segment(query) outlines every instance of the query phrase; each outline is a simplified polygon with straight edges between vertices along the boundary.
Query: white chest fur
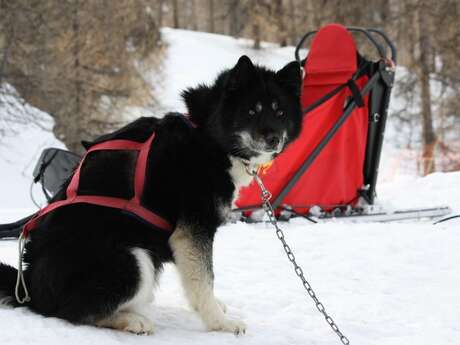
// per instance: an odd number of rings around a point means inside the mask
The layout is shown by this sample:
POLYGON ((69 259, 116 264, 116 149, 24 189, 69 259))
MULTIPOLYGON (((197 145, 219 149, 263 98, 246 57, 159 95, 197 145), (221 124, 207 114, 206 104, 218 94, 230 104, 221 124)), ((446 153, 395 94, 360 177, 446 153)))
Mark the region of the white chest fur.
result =
POLYGON ((246 167, 241 160, 232 157, 230 158, 232 165, 229 171, 231 178, 235 188, 234 194, 232 200, 232 206, 235 206, 234 203, 237 200, 240 188, 246 186, 250 184, 253 178, 247 172, 246 167))

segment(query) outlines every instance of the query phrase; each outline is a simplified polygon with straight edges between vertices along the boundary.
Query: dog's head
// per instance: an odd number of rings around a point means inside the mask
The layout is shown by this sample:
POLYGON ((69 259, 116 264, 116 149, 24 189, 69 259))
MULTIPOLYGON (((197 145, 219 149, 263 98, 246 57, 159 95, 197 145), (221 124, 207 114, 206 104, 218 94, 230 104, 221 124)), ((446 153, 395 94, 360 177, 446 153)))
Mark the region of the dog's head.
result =
POLYGON ((189 89, 184 93, 184 97, 193 119, 202 126, 206 126, 210 133, 228 153, 246 162, 254 165, 264 163, 271 160, 299 135, 302 119, 302 114, 300 104, 300 94, 301 80, 299 64, 295 62, 291 62, 277 72, 259 66, 255 66, 247 56, 242 56, 233 68, 222 73, 213 87, 201 86, 196 89, 189 89))

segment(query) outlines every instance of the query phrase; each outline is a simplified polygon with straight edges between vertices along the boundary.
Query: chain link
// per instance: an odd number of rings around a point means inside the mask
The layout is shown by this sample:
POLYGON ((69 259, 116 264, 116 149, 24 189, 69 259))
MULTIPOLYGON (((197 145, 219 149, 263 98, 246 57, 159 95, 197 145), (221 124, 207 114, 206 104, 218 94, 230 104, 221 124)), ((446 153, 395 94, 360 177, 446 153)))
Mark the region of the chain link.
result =
POLYGON ((326 321, 334 332, 336 333, 343 345, 349 345, 350 342, 346 336, 341 332, 331 316, 327 313, 323 304, 319 300, 310 284, 305 277, 302 268, 297 263, 294 255, 291 249, 287 243, 283 231, 279 228, 273 207, 270 202, 272 195, 265 187, 261 180, 255 172, 247 169, 248 173, 253 176, 261 190, 261 198, 263 203, 263 207, 269 219, 269 222, 273 225, 276 230, 276 234, 283 246, 285 252, 290 262, 293 264, 296 275, 300 278, 305 289, 314 302, 318 310, 324 317, 326 321))

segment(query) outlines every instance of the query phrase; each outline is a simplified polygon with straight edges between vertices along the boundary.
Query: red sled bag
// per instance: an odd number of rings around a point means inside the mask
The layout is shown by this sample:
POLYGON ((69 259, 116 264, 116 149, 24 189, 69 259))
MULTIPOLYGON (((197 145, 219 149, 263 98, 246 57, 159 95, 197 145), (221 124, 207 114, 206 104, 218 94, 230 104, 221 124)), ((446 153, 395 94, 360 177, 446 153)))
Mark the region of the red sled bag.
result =
MULTIPOLYGON (((279 213, 284 207, 297 213, 307 214, 312 206, 318 206, 327 211, 347 205, 355 206, 360 196, 372 204, 375 191, 375 183, 388 102, 390 85, 386 85, 378 68, 380 62, 369 62, 358 54, 355 42, 350 31, 361 30, 357 28, 348 29, 338 24, 329 24, 316 33, 304 65, 304 76, 301 100, 304 111, 303 128, 299 138, 271 163, 259 169, 258 174, 267 188, 273 194, 272 203, 279 213), (379 108, 378 126, 369 118, 379 108), (371 93, 384 86, 386 92, 371 93), (370 110, 370 97, 375 99, 370 110)), ((261 207, 259 186, 254 182, 242 189, 235 205, 247 215, 261 207)), ((389 65, 386 57, 382 55, 383 67, 389 65)), ((379 45, 379 52, 384 50, 379 45)))

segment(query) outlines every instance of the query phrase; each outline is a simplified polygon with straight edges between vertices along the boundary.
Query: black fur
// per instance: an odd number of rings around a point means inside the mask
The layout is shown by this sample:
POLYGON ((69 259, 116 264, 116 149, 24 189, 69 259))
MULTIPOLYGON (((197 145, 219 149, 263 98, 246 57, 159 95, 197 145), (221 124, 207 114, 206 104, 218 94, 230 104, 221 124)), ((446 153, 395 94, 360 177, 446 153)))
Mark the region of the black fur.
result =
POLYGON ((247 56, 243 56, 234 68, 220 74, 213 86, 200 85, 196 88, 185 90, 183 96, 185 102, 194 121, 200 126, 206 129, 207 133, 226 151, 245 159, 250 159, 255 153, 241 147, 233 133, 245 129, 249 131, 254 139, 263 139, 284 129, 288 131, 289 142, 298 136, 300 132, 301 113, 299 101, 301 81, 299 66, 297 62, 292 62, 276 73, 259 66, 254 66, 247 56), (274 100, 278 103, 280 108, 287 116, 277 116, 270 106, 274 100), (263 105, 262 112, 252 116, 247 116, 250 110, 255 111, 254 107, 258 101, 263 105))
MULTIPOLYGON (((260 155, 261 146, 267 147, 271 158, 277 154, 269 142, 275 136, 281 138, 284 131, 287 135, 280 150, 296 138, 300 131, 302 117, 299 103, 300 75, 298 63, 291 63, 277 73, 252 64, 248 57, 242 57, 234 68, 221 73, 213 85, 203 85, 184 91, 183 96, 192 120, 199 127, 193 128, 181 115, 169 114, 162 119, 142 118, 114 133, 99 138, 96 142, 112 139, 127 139, 143 141, 155 130, 156 134, 148 159, 145 188, 142 199, 143 205, 175 224, 193 224, 190 228, 196 246, 202 254, 207 268, 212 277, 212 243, 216 229, 223 223, 222 206, 230 206, 235 193, 235 187, 229 172, 232 156, 249 164, 260 155), (249 133, 253 139, 263 143, 258 148, 245 146, 238 134, 242 131, 249 133)), ((77 323, 92 323, 112 314, 121 303, 128 300, 135 294, 139 279, 139 271, 130 250, 135 247, 148 250, 156 270, 160 271, 164 262, 174 261, 168 241, 170 232, 154 228, 140 219, 119 210, 86 204, 77 204, 58 209, 45 217, 37 228, 31 232, 24 259, 27 266, 25 276, 31 297, 28 307, 38 313, 62 318, 77 323)), ((80 194, 99 194, 132 197, 133 156, 127 152, 111 156, 111 152, 96 152, 83 165, 80 194)), ((14 296, 15 269, 0 263, 0 296, 14 296)), ((55 200, 65 198, 65 185, 55 200)), ((84 143, 88 147, 95 143, 84 143)))

